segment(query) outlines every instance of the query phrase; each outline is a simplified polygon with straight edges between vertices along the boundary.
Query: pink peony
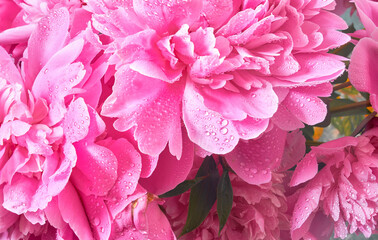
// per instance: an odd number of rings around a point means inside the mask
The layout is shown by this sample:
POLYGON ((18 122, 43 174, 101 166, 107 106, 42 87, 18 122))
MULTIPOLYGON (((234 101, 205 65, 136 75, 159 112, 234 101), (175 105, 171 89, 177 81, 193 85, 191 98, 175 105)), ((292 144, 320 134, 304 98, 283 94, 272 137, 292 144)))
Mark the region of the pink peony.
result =
POLYGON ((354 0, 360 19, 364 26, 366 31, 366 33, 368 36, 372 34, 378 26, 378 2, 375 0, 354 0))
POLYGON ((49 15, 51 16, 58 17, 55 15, 50 15, 58 9, 63 7, 67 9, 71 18, 70 20, 71 36, 82 28, 85 28, 91 17, 91 14, 82 8, 83 4, 80 0, 4 0, 0 0, 0 46, 2 46, 18 60, 22 57, 24 51, 28 44, 27 43, 30 36, 37 26, 41 19, 49 15))
POLYGON ((158 204, 162 204, 164 202, 157 199, 157 197, 153 195, 144 193, 144 195, 139 194, 139 197, 137 198, 131 203, 121 212, 116 216, 112 224, 112 233, 109 239, 131 239, 140 240, 144 239, 159 240, 177 240, 172 230, 169 222, 164 214, 160 209, 158 204))
POLYGON ((299 163, 294 173, 291 181, 291 185, 297 185, 310 180, 307 184, 303 186, 296 194, 296 201, 291 222, 291 235, 293 239, 309 238, 322 233, 323 237, 317 239, 324 239, 327 235, 331 234, 332 228, 324 228, 321 232, 319 227, 323 224, 330 226, 334 226, 335 237, 345 238, 348 233, 361 232, 368 238, 376 228, 378 212, 378 184, 377 179, 378 175, 378 160, 377 156, 378 142, 378 128, 374 128, 369 130, 359 137, 345 137, 325 143, 317 147, 313 147, 311 152, 299 163), (326 165, 318 172, 318 162, 326 165))
POLYGON ((358 43, 352 52, 349 69, 349 77, 352 84, 357 90, 370 93, 370 101, 376 112, 378 109, 378 99, 377 101, 378 88, 376 82, 378 71, 376 67, 378 62, 378 2, 367 0, 356 0, 357 11, 358 11, 360 18, 366 29, 364 34, 368 37, 363 37, 358 43))
POLYGON ((0 232, 14 239, 26 238, 32 235, 42 235, 51 230, 57 234, 68 234, 75 235, 81 239, 87 239, 93 236, 91 226, 87 221, 87 210, 80 205, 71 203, 80 198, 74 189, 79 189, 84 195, 105 196, 113 186, 117 178, 117 158, 110 148, 99 145, 96 138, 104 132, 104 124, 95 111, 101 92, 101 78, 108 67, 103 58, 97 56, 100 50, 96 45, 96 37, 89 28, 71 36, 70 15, 65 7, 53 11, 39 21, 38 25, 31 34, 24 57, 17 65, 22 67, 18 69, 6 51, 0 47, 0 92, 1 96, 0 123, 0 161, 1 221, 0 232))
POLYGON ((99 32, 110 37, 110 42, 106 51, 113 54, 109 60, 116 68, 113 90, 102 106, 102 115, 115 118, 114 129, 123 132, 131 129, 141 152, 153 156, 159 155, 168 144, 170 153, 178 158, 182 156, 182 120, 191 141, 210 153, 225 154, 231 152, 240 140, 254 139, 267 130, 270 121, 286 131, 303 127, 303 123, 314 124, 324 120, 327 106, 317 97, 330 95, 332 89, 329 82, 344 71, 343 58, 326 52, 347 42, 350 37, 336 30, 348 27, 342 19, 327 11, 334 7, 333 1, 232 1, 198 0, 172 1, 144 0, 111 2, 98 0, 89 2, 88 7, 94 13, 92 17, 93 25, 99 32))
MULTIPOLYGON (((227 222, 219 237, 219 223, 215 204, 205 220, 198 228, 182 237, 182 239, 194 239, 198 240, 223 239, 286 239, 286 234, 289 229, 289 217, 286 213, 287 208, 284 187, 284 174, 278 171, 285 171, 289 168, 293 167, 303 156, 305 152, 305 140, 302 134, 298 131, 294 131, 285 135, 283 143, 279 138, 278 143, 274 142, 269 143, 259 140, 249 140, 248 143, 238 143, 242 146, 237 146, 235 156, 242 153, 241 149, 247 150, 249 146, 252 149, 245 151, 246 159, 254 158, 259 159, 256 155, 271 151, 271 155, 264 154, 267 157, 273 157, 277 152, 274 147, 282 150, 281 155, 276 157, 280 160, 257 161, 253 164, 258 168, 245 170, 254 176, 248 178, 248 183, 243 179, 244 175, 240 177, 233 173, 229 173, 230 178, 233 190, 234 199, 231 212, 227 222), (260 168, 269 166, 273 168, 260 168)), ((164 206, 167 215, 176 234, 179 235, 185 223, 187 215, 189 198, 188 192, 179 196, 168 198, 164 206)), ((193 179, 202 159, 197 158, 188 179, 193 179)), ((229 154, 225 157, 230 157, 233 155, 229 154)))
MULTIPOLYGON (((288 228, 288 216, 285 215, 286 209, 286 202, 283 189, 282 180, 283 175, 275 173, 273 174, 271 182, 259 185, 251 185, 245 182, 234 174, 230 173, 230 177, 233 189, 234 197, 233 206, 230 215, 226 224, 218 237, 219 226, 219 222, 216 210, 216 204, 212 209, 203 223, 196 229, 180 238, 181 239, 200 240, 223 239, 221 240, 246 239, 280 239, 280 229, 288 228)), ((168 218, 176 235, 179 235, 185 223, 187 214, 187 209, 190 195, 186 193, 179 196, 168 199, 164 206, 168 218)))

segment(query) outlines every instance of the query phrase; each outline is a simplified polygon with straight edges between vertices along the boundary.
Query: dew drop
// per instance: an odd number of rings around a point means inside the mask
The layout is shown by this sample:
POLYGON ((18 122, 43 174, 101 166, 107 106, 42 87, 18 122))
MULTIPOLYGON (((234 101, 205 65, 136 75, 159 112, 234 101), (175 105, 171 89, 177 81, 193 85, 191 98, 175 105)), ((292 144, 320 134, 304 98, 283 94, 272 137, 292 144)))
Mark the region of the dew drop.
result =
POLYGON ((93 224, 94 226, 98 226, 100 223, 100 219, 96 217, 96 218, 93 219, 93 224))
POLYGON ((221 123, 221 126, 224 127, 228 125, 228 120, 224 119, 221 123))
POLYGON ((220 131, 223 135, 227 134, 228 130, 227 128, 221 128, 220 131))

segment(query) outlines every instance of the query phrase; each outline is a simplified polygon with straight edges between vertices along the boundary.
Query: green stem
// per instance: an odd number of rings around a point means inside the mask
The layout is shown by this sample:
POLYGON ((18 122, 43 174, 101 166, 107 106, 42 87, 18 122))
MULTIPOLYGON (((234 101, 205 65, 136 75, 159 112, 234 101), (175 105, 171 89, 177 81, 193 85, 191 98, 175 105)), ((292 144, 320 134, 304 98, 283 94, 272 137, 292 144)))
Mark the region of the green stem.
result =
POLYGON ((306 143, 307 146, 318 146, 322 144, 323 144, 323 142, 319 142, 315 141, 307 140, 306 143))
POLYGON ((338 106, 330 109, 330 112, 333 113, 346 111, 351 110, 356 108, 367 107, 371 106, 371 105, 370 101, 366 100, 368 101, 363 101, 349 104, 341 106, 338 106))
POLYGON ((333 89, 333 91, 335 91, 348 87, 352 85, 350 81, 348 81, 343 83, 342 83, 334 86, 333 89))
POLYGON ((362 121, 361 122, 356 128, 353 132, 351 136, 357 136, 368 123, 370 120, 374 118, 377 113, 377 111, 376 113, 375 111, 370 114, 362 121))

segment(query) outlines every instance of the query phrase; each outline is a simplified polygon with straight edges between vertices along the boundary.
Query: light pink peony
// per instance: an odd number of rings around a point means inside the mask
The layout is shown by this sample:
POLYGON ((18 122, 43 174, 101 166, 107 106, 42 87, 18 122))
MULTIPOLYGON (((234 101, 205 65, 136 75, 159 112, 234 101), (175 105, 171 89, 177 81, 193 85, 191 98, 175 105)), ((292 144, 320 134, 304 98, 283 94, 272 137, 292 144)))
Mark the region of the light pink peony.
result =
POLYGON ((378 128, 373 128, 358 137, 345 137, 325 143, 317 147, 313 147, 311 152, 299 163, 294 173, 291 181, 291 185, 297 185, 310 180, 296 194, 296 201, 291 221, 291 235, 293 239, 307 238, 322 235, 322 237, 312 239, 323 239, 330 236, 332 230, 322 224, 334 227, 335 237, 345 238, 349 233, 360 232, 369 237, 376 228, 378 212, 378 184, 377 179, 378 175, 378 157, 377 153, 378 145, 378 128), (318 163, 324 163, 325 165, 318 173, 318 163))
POLYGON ((116 66, 115 80, 112 93, 103 104, 101 115, 117 118, 114 124, 116 130, 123 132, 131 129, 141 151, 154 157, 162 152, 168 143, 170 153, 180 159, 182 152, 182 120, 191 141, 210 153, 225 154, 231 152, 241 138, 245 140, 256 138, 267 129, 270 121, 286 131, 303 127, 303 123, 314 124, 324 120, 327 106, 317 97, 330 95, 332 89, 329 82, 344 71, 343 58, 329 54, 328 50, 348 42, 350 37, 336 30, 348 27, 342 19, 327 11, 334 7, 333 1, 264 1, 200 0, 170 1, 146 0, 109 2, 100 0, 87 3, 93 14, 92 19, 94 27, 103 34, 111 38, 107 52, 115 52, 109 61, 116 66))

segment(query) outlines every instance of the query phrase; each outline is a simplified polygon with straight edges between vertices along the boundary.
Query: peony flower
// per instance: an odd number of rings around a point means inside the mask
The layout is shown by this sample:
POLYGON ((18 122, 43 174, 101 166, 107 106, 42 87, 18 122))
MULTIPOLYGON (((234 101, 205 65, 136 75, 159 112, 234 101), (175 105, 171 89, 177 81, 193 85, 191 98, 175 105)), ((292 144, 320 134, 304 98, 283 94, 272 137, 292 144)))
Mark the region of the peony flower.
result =
MULTIPOLYGON (((268 157, 273 157, 277 152, 274 148, 282 149, 280 156, 276 155, 279 160, 257 161, 255 163, 256 168, 246 171, 253 175, 248 182, 244 180, 244 174, 240 177, 230 171, 229 174, 233 190, 233 202, 231 212, 226 224, 219 235, 219 222, 217 214, 216 205, 214 205, 209 214, 202 224, 196 229, 180 238, 185 239, 224 239, 286 239, 289 228, 289 217, 286 213, 287 207, 284 186, 284 173, 279 173, 294 166, 303 156, 305 152, 305 140, 302 134, 298 131, 294 131, 285 135, 284 141, 272 142, 268 145, 266 140, 249 140, 247 144, 241 142, 242 146, 237 146, 239 153, 234 153, 234 157, 242 153, 241 149, 247 150, 250 146, 250 151, 245 151, 246 159, 257 157, 254 159, 258 160, 257 154, 271 151, 273 153, 268 157), (262 166, 268 166, 270 163, 271 169, 258 168, 262 166)), ((163 206, 173 229, 178 236, 185 224, 188 211, 189 195, 188 192, 178 196, 168 198, 163 206)), ((188 179, 193 179, 198 169, 202 159, 197 157, 188 179)), ((233 156, 229 153, 225 158, 233 156)))
POLYGON ((177 240, 166 217, 159 207, 159 204, 164 203, 153 195, 144 193, 127 206, 124 210, 117 215, 114 220, 112 226, 112 233, 109 239, 145 239, 158 240, 162 239, 171 240, 177 240))
MULTIPOLYGON (((321 233, 319 226, 323 224, 334 227, 335 238, 339 237, 345 238, 348 233, 361 232, 368 238, 376 228, 378 209, 377 156, 377 146, 378 132, 376 127, 367 131, 362 135, 358 137, 345 137, 325 143, 317 147, 313 147, 311 152, 298 164, 291 181, 292 186, 300 184, 309 180, 297 193, 297 198, 293 212, 291 223, 291 235, 293 239, 308 238, 314 235, 321 233), (324 163, 325 165, 318 173, 318 163, 324 163)), ((330 236, 332 229, 327 228, 331 231, 325 231, 322 239, 330 236)))
MULTIPOLYGON (((0 93, 1 99, 0 122, 0 164, 1 220, 0 233, 13 239, 20 239, 47 234, 51 230, 53 234, 64 236, 76 236, 81 239, 93 238, 92 227, 87 221, 87 209, 83 208, 75 188, 85 195, 101 196, 106 195, 113 187, 117 178, 117 165, 120 160, 110 148, 102 146, 96 138, 104 132, 105 125, 95 111, 101 94, 101 79, 107 68, 103 58, 98 55, 100 49, 96 47, 96 37, 88 28, 75 35, 69 27, 70 17, 67 8, 60 8, 53 11, 39 21, 38 25, 31 35, 23 59, 17 64, 22 66, 18 70, 13 60, 4 49, 0 47, 0 93), (80 203, 75 205, 75 199, 80 203)), ((115 147, 122 140, 117 140, 115 147)))
POLYGON ((366 29, 367 30, 360 30, 364 32, 361 36, 367 36, 359 40, 351 56, 349 70, 349 77, 352 84, 357 90, 370 93, 370 101, 376 112, 378 110, 377 99, 378 90, 376 82, 376 77, 378 73, 376 69, 378 53, 378 2, 367 0, 356 0, 356 5, 360 18, 366 29))
POLYGON ((270 122, 285 130, 292 130, 303 127, 303 123, 314 124, 324 120, 327 106, 317 97, 330 95, 332 89, 329 82, 344 71, 343 58, 326 53, 330 49, 348 42, 350 37, 336 30, 348 27, 342 19, 327 11, 333 8, 333 1, 306 1, 302 2, 284 1, 202 1, 198 0, 178 1, 137 0, 120 2, 94 1, 88 3, 88 7, 94 13, 92 17, 93 25, 98 31, 111 38, 107 51, 114 54, 109 60, 116 68, 113 90, 102 106, 102 115, 115 118, 114 127, 121 132, 132 130, 140 151, 153 157, 159 155, 168 144, 170 152, 179 159, 182 154, 182 120, 190 140, 208 152, 222 154, 230 153, 241 139, 254 139, 266 131, 270 122))
POLYGON ((354 0, 357 10, 359 17, 365 28, 367 37, 368 36, 370 35, 374 32, 378 25, 378 2, 374 0, 354 0))
MULTIPOLYGON (((288 228, 288 216, 285 214, 286 210, 286 202, 283 189, 282 180, 283 174, 273 173, 271 182, 259 185, 250 185, 234 174, 230 172, 230 177, 234 195, 234 200, 231 212, 226 224, 218 236, 219 226, 219 222, 215 204, 205 220, 199 227, 191 232, 184 235, 179 239, 207 240, 214 239, 280 239, 280 228, 288 228)), ((164 205, 165 210, 172 227, 178 237, 186 221, 189 193, 185 193, 179 196, 169 198, 164 205)))
MULTIPOLYGON (((15 59, 19 60, 22 56, 28 44, 27 43, 31 34, 36 28, 41 19, 53 13, 53 12, 57 13, 56 10, 63 7, 67 9, 71 18, 70 27, 72 36, 84 27, 85 28, 91 17, 90 13, 86 11, 82 8, 83 4, 80 0, 61 0, 57 1, 47 0, 38 0, 34 1, 28 0, 2 0, 0 3, 0 46, 4 47, 15 59)), ((55 17, 59 16, 53 15, 55 17)))

